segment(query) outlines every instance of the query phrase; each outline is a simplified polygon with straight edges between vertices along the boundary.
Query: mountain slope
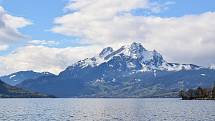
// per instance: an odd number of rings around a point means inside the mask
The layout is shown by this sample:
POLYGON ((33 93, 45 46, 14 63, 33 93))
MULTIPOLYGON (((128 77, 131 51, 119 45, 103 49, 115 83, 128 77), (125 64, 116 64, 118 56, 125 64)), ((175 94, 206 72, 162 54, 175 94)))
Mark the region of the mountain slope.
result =
POLYGON ((14 86, 20 83, 25 80, 30 79, 35 79, 41 76, 47 76, 54 75, 48 72, 42 72, 42 73, 31 71, 21 71, 19 72, 14 73, 4 76, 0 77, 1 80, 6 83, 10 85, 14 86))
POLYGON ((43 92, 54 95, 60 97, 176 97, 179 89, 179 82, 184 81, 184 88, 190 88, 198 86, 209 86, 213 83, 215 76, 215 71, 191 64, 185 64, 169 63, 163 58, 161 54, 156 51, 149 51, 144 48, 140 43, 133 43, 130 45, 123 46, 115 51, 110 47, 103 49, 99 55, 94 57, 85 59, 77 62, 69 67, 63 71, 57 76, 42 77, 35 79, 27 80, 20 84, 18 86, 36 91, 43 92))
POLYGON ((12 86, 9 85, 5 83, 0 80, 0 98, 45 98, 52 97, 54 96, 49 96, 44 94, 31 92, 32 91, 23 90, 23 89, 12 86))

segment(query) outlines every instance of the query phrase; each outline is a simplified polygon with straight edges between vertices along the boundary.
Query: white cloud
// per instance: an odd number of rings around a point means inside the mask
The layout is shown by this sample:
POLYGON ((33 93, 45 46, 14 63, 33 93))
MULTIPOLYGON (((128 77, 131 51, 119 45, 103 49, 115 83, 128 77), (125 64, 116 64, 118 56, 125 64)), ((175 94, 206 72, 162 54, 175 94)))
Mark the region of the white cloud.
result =
POLYGON ((1 37, 0 41, 0 45, 7 45, 7 46, 13 43, 17 42, 26 38, 26 36, 24 36, 24 35, 20 33, 18 29, 26 26, 31 24, 32 23, 28 20, 22 17, 16 17, 9 14, 5 11, 3 7, 0 6, 0 39, 1 37))
MULTIPOLYGON (((68 66, 77 61, 84 58, 90 57, 98 53, 103 47, 108 46, 118 47, 126 43, 136 41, 141 42, 148 50, 157 49, 169 62, 191 63, 203 65, 214 63, 215 57, 214 53, 215 51, 215 24, 213 20, 215 19, 215 12, 208 12, 197 15, 188 15, 180 17, 163 18, 152 16, 135 16, 130 13, 131 10, 140 8, 145 9, 150 12, 154 12, 156 13, 166 9, 169 4, 174 4, 168 2, 163 5, 152 3, 147 0, 74 0, 66 6, 66 9, 70 11, 65 15, 55 19, 56 26, 51 30, 54 32, 69 36, 77 36, 81 38, 82 42, 90 44, 91 46, 61 48, 47 47, 48 46, 58 44, 50 40, 33 40, 29 42, 27 46, 21 47, 10 54, 5 56, 0 56, 0 74, 4 74, 22 70, 49 71, 49 72, 58 73, 68 66)), ((21 38, 24 36, 18 32, 18 28, 23 27, 30 23, 23 18, 16 17, 10 21, 5 22, 6 17, 1 17, 7 13, 0 10, 0 37, 3 38, 0 43, 5 46, 0 46, 0 50, 7 48, 6 44, 19 40, 16 38, 21 38)))
POLYGON ((28 42, 28 44, 35 45, 43 45, 46 46, 44 45, 49 46, 55 46, 59 44, 59 42, 50 40, 32 40, 28 42))
MULTIPOLYGON (((59 17, 55 19, 55 25, 52 31, 58 33, 69 36, 77 36, 81 38, 84 43, 107 45, 113 44, 114 45, 122 44, 133 41, 138 41, 143 43, 145 47, 151 49, 155 49, 161 52, 168 60, 172 62, 191 63, 203 65, 206 65, 210 63, 214 63, 215 57, 214 53, 215 51, 215 26, 214 20, 215 18, 215 12, 208 12, 197 15, 187 15, 180 17, 163 18, 159 17, 151 16, 134 16, 129 11, 140 8, 145 9, 150 11, 159 12, 163 9, 166 9, 166 7, 158 5, 147 0, 101 0, 103 1, 95 0, 74 0, 65 7, 72 11, 63 16, 59 17)), ((164 5, 168 5, 173 3, 168 2, 164 5)))
POLYGON ((0 45, 0 51, 3 51, 8 49, 8 45, 0 45))
POLYGON ((100 51, 96 48, 100 48, 101 47, 93 46, 77 47, 69 48, 71 47, 65 48, 52 48, 43 46, 39 46, 30 45, 23 47, 17 49, 17 50, 10 54, 5 56, 0 56, 0 73, 1 75, 10 73, 23 70, 33 70, 43 72, 41 71, 46 71, 51 72, 56 74, 58 73, 75 62, 79 60, 97 54, 94 52, 98 52, 100 51))

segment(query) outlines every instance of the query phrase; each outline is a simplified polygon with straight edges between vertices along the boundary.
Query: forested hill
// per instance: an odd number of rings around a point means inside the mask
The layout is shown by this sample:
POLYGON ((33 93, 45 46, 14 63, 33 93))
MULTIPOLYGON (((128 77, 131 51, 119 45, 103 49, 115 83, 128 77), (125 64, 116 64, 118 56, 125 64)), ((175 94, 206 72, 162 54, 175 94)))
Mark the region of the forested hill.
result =
POLYGON ((52 97, 54 96, 50 96, 45 94, 37 93, 29 91, 19 88, 12 86, 9 85, 0 80, 0 98, 47 98, 52 97))

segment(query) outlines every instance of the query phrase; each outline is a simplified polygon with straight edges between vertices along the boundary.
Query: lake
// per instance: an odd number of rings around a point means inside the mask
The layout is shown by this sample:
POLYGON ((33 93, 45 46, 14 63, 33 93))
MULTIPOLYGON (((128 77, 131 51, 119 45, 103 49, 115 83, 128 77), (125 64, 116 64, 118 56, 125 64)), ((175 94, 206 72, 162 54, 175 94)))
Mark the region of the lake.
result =
POLYGON ((209 100, 198 100, 186 101, 178 99, 130 99, 100 99, 102 98, 94 99, 89 99, 81 98, 82 99, 71 98, 63 99, 59 98, 54 99, 0 99, 0 120, 3 121, 38 121, 101 121, 186 121, 215 121, 215 101, 209 100))

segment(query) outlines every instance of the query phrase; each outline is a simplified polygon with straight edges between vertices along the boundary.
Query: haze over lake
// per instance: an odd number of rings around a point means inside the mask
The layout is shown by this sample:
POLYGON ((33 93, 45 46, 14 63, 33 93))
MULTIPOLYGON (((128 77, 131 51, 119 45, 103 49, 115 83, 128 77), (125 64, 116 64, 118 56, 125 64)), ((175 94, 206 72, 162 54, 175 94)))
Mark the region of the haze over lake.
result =
POLYGON ((215 101, 193 100, 195 101, 184 101, 176 98, 172 99, 167 98, 165 99, 150 99, 152 98, 144 99, 101 99, 103 98, 95 99, 85 99, 87 98, 77 99, 73 98, 73 99, 68 98, 66 99, 61 98, 57 99, 0 99, 0 121, 10 121, 14 120, 19 121, 44 121, 48 120, 57 121, 166 121, 164 120, 171 121, 214 121, 215 117, 215 101))

